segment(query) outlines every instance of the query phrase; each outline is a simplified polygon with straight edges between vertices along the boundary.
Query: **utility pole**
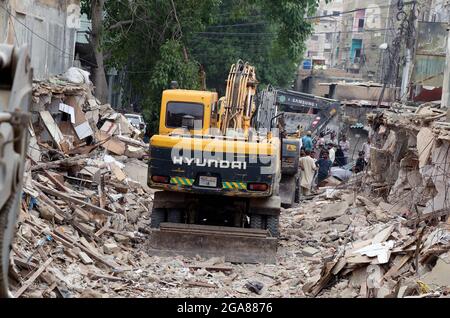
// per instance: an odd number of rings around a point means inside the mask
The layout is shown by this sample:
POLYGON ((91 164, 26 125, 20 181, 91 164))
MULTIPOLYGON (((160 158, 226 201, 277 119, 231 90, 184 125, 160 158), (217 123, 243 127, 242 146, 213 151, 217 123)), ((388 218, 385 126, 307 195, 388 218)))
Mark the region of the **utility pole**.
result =
POLYGON ((450 121, 450 23, 447 28, 448 32, 447 37, 446 58, 445 68, 444 71, 443 90, 442 94, 441 107, 443 108, 447 108, 447 121, 450 121))
POLYGON ((409 90, 408 87, 410 83, 410 77, 412 69, 413 52, 415 45, 415 41, 416 35, 414 30, 417 29, 416 24, 417 18, 415 13, 416 7, 415 2, 410 13, 407 35, 406 33, 407 38, 405 43, 406 45, 406 52, 405 57, 406 59, 402 74, 401 93, 401 101, 405 103, 408 99, 408 94, 409 90))

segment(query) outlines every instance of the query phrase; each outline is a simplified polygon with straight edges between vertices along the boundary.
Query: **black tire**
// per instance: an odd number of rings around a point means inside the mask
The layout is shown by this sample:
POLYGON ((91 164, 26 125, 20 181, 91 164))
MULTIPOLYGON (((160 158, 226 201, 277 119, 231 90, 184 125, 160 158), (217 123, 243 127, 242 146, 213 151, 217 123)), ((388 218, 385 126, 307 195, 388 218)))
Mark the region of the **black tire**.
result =
POLYGON ((263 219, 262 215, 261 215, 254 214, 250 216, 250 228, 259 229, 263 229, 263 219))
POLYGON ((278 236, 279 238, 279 216, 267 216, 266 220, 266 224, 267 228, 272 236, 277 238, 278 236))
POLYGON ((161 223, 165 222, 166 214, 166 210, 161 208, 155 208, 152 210, 151 219, 151 228, 159 228, 161 223))
POLYGON ((182 210, 178 209, 168 209, 168 217, 167 219, 169 223, 183 223, 182 217, 183 219, 182 210))
POLYGON ((13 211, 18 209, 18 203, 21 196, 21 191, 17 191, 17 194, 9 198, 3 207, 0 212, 0 247, 1 251, 0 268, 0 298, 12 297, 9 291, 8 279, 9 269, 9 254, 11 250, 15 231, 15 226, 17 215, 17 211, 13 211))

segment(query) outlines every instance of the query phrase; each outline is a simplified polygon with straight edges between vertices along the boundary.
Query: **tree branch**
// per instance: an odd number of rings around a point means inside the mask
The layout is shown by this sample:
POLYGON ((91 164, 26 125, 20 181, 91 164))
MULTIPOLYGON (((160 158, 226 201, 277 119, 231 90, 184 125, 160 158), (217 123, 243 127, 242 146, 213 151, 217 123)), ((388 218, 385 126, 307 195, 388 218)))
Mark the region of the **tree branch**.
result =
POLYGON ((135 21, 131 19, 132 20, 128 20, 120 21, 112 25, 108 28, 108 30, 112 30, 123 26, 126 25, 132 24, 135 21))

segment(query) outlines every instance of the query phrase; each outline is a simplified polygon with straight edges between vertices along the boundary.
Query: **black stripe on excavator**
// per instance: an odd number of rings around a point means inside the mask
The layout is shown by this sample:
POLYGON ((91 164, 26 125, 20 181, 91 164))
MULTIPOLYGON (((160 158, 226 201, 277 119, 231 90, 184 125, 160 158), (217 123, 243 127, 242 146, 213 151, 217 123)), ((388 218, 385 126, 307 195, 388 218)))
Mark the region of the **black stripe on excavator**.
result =
POLYGON ((255 155, 236 155, 230 158, 225 154, 217 153, 213 155, 215 159, 211 161, 200 159, 194 159, 193 153, 180 155, 172 153, 172 149, 156 147, 151 147, 151 156, 149 164, 149 179, 154 175, 160 175, 167 176, 176 181, 177 184, 195 187, 199 185, 199 176, 209 176, 217 178, 217 187, 230 190, 246 191, 241 184, 256 183, 267 183, 271 188, 274 178, 272 173, 266 174, 264 168, 270 172, 270 163, 271 157, 266 155, 257 156, 255 155), (238 185, 233 187, 233 183, 238 185))

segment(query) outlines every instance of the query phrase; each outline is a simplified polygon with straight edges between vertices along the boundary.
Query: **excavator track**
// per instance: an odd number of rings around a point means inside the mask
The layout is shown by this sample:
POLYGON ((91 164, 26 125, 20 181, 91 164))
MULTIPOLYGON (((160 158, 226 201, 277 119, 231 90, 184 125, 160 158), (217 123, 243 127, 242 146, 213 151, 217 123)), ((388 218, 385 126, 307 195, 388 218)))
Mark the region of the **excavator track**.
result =
POLYGON ((225 227, 202 225, 170 223, 161 223, 160 228, 152 231, 148 250, 151 255, 156 255, 167 257, 182 255, 188 257, 194 257, 199 256, 205 258, 215 257, 220 256, 225 257, 225 261, 235 263, 276 263, 277 242, 277 238, 271 237, 269 231, 260 229, 225 227))
POLYGON ((0 199, 0 298, 11 297, 8 278, 10 263, 10 253, 16 227, 16 223, 21 197, 24 161, 28 142, 27 129, 30 118, 29 111, 32 87, 32 72, 29 55, 25 46, 19 48, 5 44, 0 44, 0 146, 2 150, 0 156, 2 171, 0 199))
POLYGON ((10 252, 13 239, 19 199, 20 199, 20 192, 14 196, 8 199, 8 200, 1 210, 0 213, 0 234, 1 252, 2 258, 0 264, 0 298, 8 298, 12 297, 9 291, 8 277, 9 269, 9 252, 10 252))

